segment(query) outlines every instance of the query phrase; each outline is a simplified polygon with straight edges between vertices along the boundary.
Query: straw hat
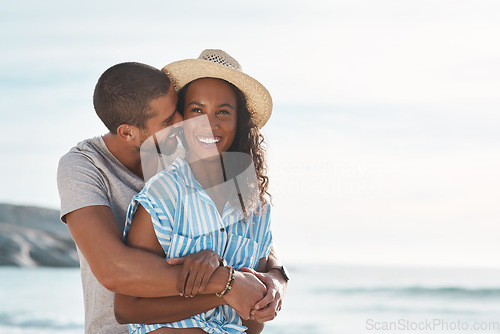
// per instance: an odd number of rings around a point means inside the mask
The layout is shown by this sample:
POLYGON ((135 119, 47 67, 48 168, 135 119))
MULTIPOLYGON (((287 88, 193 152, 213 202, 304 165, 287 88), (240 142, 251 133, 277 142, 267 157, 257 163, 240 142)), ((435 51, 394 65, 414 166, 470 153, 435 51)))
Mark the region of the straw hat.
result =
POLYGON ((257 127, 261 128, 269 120, 272 110, 272 100, 270 94, 264 86, 256 80, 243 72, 239 63, 233 58, 222 50, 208 49, 203 51, 197 59, 190 59, 177 61, 167 65, 162 69, 170 78, 177 92, 191 81, 202 78, 216 78, 225 80, 231 83, 241 90, 246 98, 247 106, 253 121, 257 127))

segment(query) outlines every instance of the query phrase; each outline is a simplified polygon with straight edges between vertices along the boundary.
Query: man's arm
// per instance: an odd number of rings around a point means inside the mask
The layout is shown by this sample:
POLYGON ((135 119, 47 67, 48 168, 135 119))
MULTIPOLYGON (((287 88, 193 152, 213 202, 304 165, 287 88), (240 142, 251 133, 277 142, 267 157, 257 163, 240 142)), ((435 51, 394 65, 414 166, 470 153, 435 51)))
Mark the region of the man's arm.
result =
MULTIPOLYGON (((243 325, 247 327, 248 328, 247 333, 254 334, 261 333, 264 328, 264 324, 263 320, 262 322, 257 321, 251 317, 252 318, 246 319, 248 320, 243 320, 243 325)), ((267 270, 269 258, 268 260, 268 256, 267 258, 261 258, 256 269, 258 273, 259 272, 262 272, 267 270)))
MULTIPOLYGON (((170 266, 163 258, 142 249, 129 247, 122 243, 122 236, 110 207, 104 206, 91 206, 76 210, 66 215, 66 221, 73 238, 76 244, 84 256, 97 280, 107 289, 114 292, 141 297, 155 297, 178 296, 177 279, 182 268, 178 266, 170 266)), ((222 290, 227 279, 223 272, 216 273, 211 285, 207 286, 207 291, 215 291, 222 290)))
MULTIPOLYGON (((166 296, 178 296, 177 285, 177 279, 182 266, 169 266, 164 259, 146 251, 125 246, 122 242, 122 233, 109 206, 107 189, 105 185, 105 177, 89 158, 83 154, 75 154, 71 153, 62 157, 59 164, 57 176, 59 192, 61 197, 61 210, 64 215, 62 219, 66 222, 76 244, 86 259, 95 277, 106 289, 116 292, 138 296, 149 296, 153 297, 166 296), (79 203, 74 203, 77 198, 79 203)), ((207 303, 195 303, 189 299, 184 300, 174 297, 161 298, 165 305, 161 309, 166 319, 174 314, 174 310, 169 306, 174 301, 179 312, 183 306, 186 312, 182 319, 212 308, 222 301, 206 298, 207 303)), ((246 300, 242 298, 236 298, 237 306, 249 315, 252 307, 261 297, 246 300)), ((252 280, 248 278, 239 282, 237 291, 252 292, 255 286, 251 284, 252 280)), ((224 288, 227 281, 227 272, 217 270, 214 274, 214 279, 219 273, 221 285, 214 292, 219 292, 224 288)), ((156 310, 160 297, 151 302, 144 301, 139 304, 139 309, 133 312, 147 311, 143 305, 151 305, 151 309, 156 310)), ((259 282, 256 277, 251 278, 259 282)))
MULTIPOLYGON (((226 267, 219 267, 212 275, 206 288, 201 293, 203 294, 190 298, 181 297, 161 298, 140 298, 128 296, 121 294, 115 294, 115 317, 119 323, 157 323, 178 321, 227 303, 233 307, 244 318, 249 318, 252 306, 265 295, 265 287, 255 276, 248 273, 236 273, 236 278, 233 284, 234 293, 229 293, 223 298, 216 297, 215 293, 223 290, 228 279, 229 271, 226 267)), ((166 263, 164 259, 165 254, 156 237, 151 218, 141 205, 139 206, 134 216, 127 238, 127 245, 147 252, 166 263)), ((181 266, 167 266, 177 269, 177 275, 168 284, 175 286, 176 295, 180 295, 177 287, 181 266)))
POLYGON ((284 298, 288 282, 277 267, 281 267, 282 264, 278 257, 275 246, 273 245, 267 261, 266 272, 256 272, 250 269, 244 268, 245 272, 251 272, 257 277, 266 285, 267 291, 266 296, 255 305, 252 310, 250 319, 255 321, 261 323, 273 320, 277 316, 277 312, 281 310, 283 299, 284 298))
POLYGON ((269 254, 268 258, 266 271, 268 275, 271 275, 284 289, 283 293, 286 289, 288 282, 288 278, 284 277, 282 273, 278 268, 282 266, 283 264, 279 258, 276 249, 277 248, 273 245, 269 254))

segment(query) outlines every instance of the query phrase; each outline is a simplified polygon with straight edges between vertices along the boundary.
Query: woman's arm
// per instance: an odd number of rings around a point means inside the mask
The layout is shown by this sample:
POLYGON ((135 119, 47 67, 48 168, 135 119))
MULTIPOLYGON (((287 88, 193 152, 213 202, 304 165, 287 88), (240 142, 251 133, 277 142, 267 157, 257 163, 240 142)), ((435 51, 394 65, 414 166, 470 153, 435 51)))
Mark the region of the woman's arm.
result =
MULTIPOLYGON (((239 272, 234 273, 236 277, 231 291, 222 298, 217 297, 214 293, 221 292, 225 287, 229 273, 228 268, 222 266, 216 269, 202 293, 190 298, 179 296, 178 286, 179 276, 184 266, 179 265, 174 266, 167 265, 176 274, 165 282, 172 297, 162 298, 149 298, 133 297, 115 293, 115 317, 119 323, 165 323, 179 321, 209 310, 220 305, 227 304, 235 309, 243 319, 248 319, 253 305, 265 295, 266 287, 254 274, 239 272)), ((156 237, 150 216, 141 205, 137 210, 127 238, 127 244, 164 261, 165 254, 156 237)))
POLYGON ((215 296, 215 294, 209 295, 198 295, 192 298, 187 298, 179 296, 174 297, 152 298, 139 298, 115 294, 115 317, 117 322, 121 324, 134 323, 148 324, 176 322, 206 311, 221 305, 226 304, 224 300, 215 296))
MULTIPOLYGON (((134 297, 116 293, 115 296, 115 317, 119 323, 150 323, 173 322, 178 321, 208 310, 225 303, 224 299, 216 297, 215 293, 223 290, 227 280, 228 272, 227 268, 222 267, 217 269, 212 276, 203 292, 205 295, 198 295, 192 298, 187 298, 179 296, 178 284, 178 278, 182 271, 182 266, 169 266, 177 275, 164 282, 170 292, 172 297, 166 298, 148 298, 134 297)), ((151 217, 143 207, 139 206, 134 216, 126 242, 127 246, 133 247, 153 254, 160 258, 164 259, 165 254, 161 246, 158 241, 151 221, 151 217)))

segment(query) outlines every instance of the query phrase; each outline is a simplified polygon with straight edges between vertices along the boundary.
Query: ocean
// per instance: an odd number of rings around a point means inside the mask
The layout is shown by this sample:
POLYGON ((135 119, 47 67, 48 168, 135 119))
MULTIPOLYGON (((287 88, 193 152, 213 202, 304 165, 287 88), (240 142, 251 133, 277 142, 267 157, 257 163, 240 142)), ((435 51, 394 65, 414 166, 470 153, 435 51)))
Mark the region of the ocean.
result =
MULTIPOLYGON (((312 334, 341 333, 500 333, 500 269, 456 269, 346 266, 332 265, 296 265, 290 267, 291 278, 283 308, 276 319, 267 325, 263 333, 312 334)), ((47 333, 66 334, 83 333, 83 308, 79 269, 29 268, 0 267, 0 333, 47 333)))

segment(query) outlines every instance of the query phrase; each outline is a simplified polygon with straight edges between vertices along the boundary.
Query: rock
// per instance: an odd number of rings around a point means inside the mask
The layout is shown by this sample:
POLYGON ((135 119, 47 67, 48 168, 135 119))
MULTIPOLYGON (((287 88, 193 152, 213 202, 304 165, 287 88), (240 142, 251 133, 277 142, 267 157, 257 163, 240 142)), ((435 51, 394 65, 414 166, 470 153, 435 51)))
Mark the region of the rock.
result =
POLYGON ((0 265, 21 266, 40 266, 63 267, 74 267, 79 265, 77 251, 68 229, 66 225, 59 220, 59 211, 50 209, 30 206, 21 206, 5 204, 0 204, 0 265))

